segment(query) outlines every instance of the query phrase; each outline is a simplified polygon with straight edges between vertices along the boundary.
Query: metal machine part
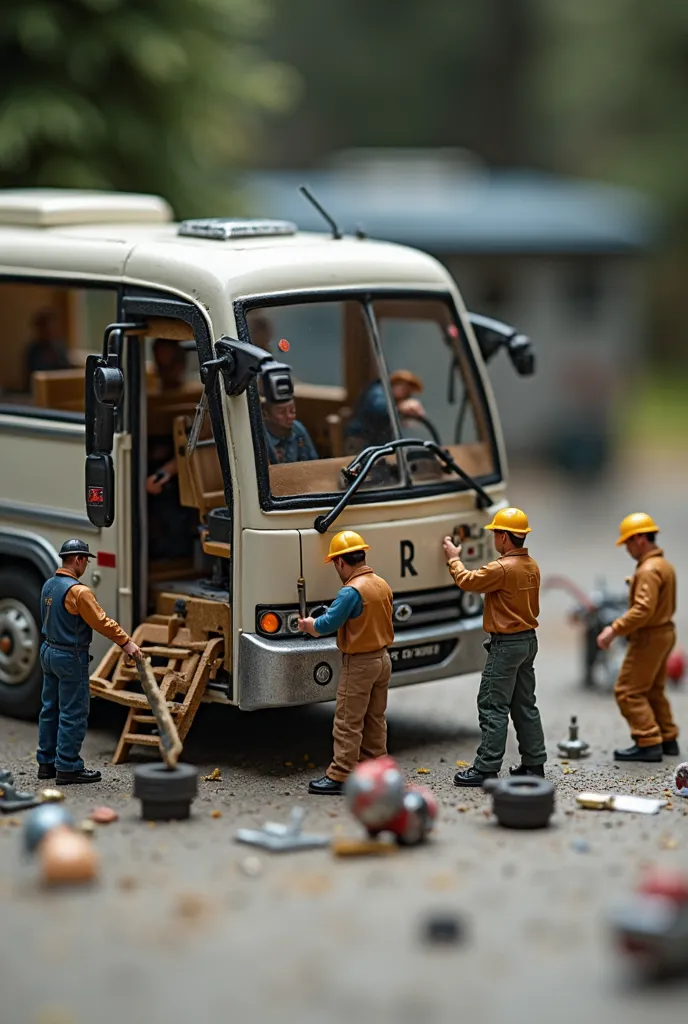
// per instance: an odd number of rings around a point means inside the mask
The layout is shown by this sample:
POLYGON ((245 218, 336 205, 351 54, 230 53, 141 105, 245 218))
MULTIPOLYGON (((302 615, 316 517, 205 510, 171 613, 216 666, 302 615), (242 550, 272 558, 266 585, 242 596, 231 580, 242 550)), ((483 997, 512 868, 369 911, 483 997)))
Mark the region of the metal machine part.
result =
POLYGON ((666 804, 666 800, 611 794, 599 794, 586 792, 578 794, 576 801, 579 806, 588 809, 621 811, 648 814, 655 814, 666 804))
POLYGON ((35 793, 30 793, 18 791, 12 783, 0 781, 0 810, 4 813, 10 813, 35 807, 41 802, 35 793))
POLYGON ((562 741, 558 743, 558 748, 561 753, 561 756, 572 759, 579 759, 589 755, 589 744, 579 738, 577 716, 571 716, 568 739, 562 741))
POLYGON ((306 810, 300 807, 295 807, 291 812, 289 824, 285 825, 278 823, 268 822, 259 829, 239 829, 235 836, 235 841, 264 848, 272 852, 286 852, 319 848, 329 846, 331 841, 330 837, 302 832, 302 825, 306 810))

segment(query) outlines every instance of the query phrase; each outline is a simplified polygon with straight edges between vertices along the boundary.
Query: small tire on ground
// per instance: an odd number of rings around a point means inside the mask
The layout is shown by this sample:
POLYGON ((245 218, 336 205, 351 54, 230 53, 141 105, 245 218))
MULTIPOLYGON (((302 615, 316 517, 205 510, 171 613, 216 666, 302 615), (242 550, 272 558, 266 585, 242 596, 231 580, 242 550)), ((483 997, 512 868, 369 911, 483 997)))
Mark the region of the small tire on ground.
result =
POLYGON ((40 661, 40 645, 41 621, 40 600, 42 584, 37 575, 29 568, 22 566, 16 566, 11 568, 0 568, 0 600, 14 598, 26 607, 32 615, 39 639, 35 653, 35 659, 30 674, 24 682, 17 684, 10 684, 0 681, 0 714, 23 719, 35 719, 40 709, 43 677, 40 661))
POLYGON ((138 766, 134 772, 133 796, 141 800, 143 820, 181 820, 189 817, 191 803, 197 794, 198 772, 194 766, 179 763, 174 769, 169 769, 163 762, 138 766))
POLYGON ((555 798, 555 787, 548 780, 532 776, 523 776, 501 779, 490 787, 493 797, 493 812, 503 827, 519 829, 542 828, 546 827, 554 810, 555 798))

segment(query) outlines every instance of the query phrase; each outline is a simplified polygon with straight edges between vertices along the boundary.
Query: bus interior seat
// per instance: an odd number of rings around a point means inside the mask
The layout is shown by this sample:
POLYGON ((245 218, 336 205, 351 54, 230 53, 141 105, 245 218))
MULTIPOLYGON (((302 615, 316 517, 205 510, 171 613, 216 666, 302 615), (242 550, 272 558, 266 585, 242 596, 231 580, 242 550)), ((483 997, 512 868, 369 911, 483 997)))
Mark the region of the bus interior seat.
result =
POLYGON ((224 506, 226 502, 223 479, 217 450, 208 420, 204 425, 201 435, 193 453, 188 454, 188 434, 191 428, 191 417, 186 415, 178 415, 174 421, 174 439, 177 456, 180 501, 183 506, 197 508, 202 521, 206 519, 208 512, 212 509, 224 506))

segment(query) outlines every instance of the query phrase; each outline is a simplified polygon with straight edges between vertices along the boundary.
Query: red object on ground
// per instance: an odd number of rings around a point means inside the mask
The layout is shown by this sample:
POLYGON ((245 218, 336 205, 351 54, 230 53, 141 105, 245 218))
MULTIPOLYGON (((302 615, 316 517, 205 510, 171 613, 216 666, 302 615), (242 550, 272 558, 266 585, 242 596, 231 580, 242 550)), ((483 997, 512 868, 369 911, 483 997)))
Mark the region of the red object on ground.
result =
POLYGON ((406 786, 402 774, 393 758, 387 756, 361 763, 352 774, 346 785, 347 802, 352 813, 366 828, 371 836, 383 832, 393 832, 400 845, 414 845, 423 841, 433 826, 438 812, 438 806, 434 795, 428 788, 420 786, 406 786))
POLYGON ((670 654, 667 663, 667 678, 675 683, 679 683, 685 674, 686 664, 686 658, 685 651, 681 648, 676 647, 670 654))
POLYGON ((89 818, 96 823, 101 824, 108 824, 118 820, 119 816, 118 813, 111 808, 106 806, 101 806, 96 808, 90 813, 89 818))
POLYGON ((688 903, 688 877, 685 873, 665 868, 652 868, 644 875, 638 890, 641 894, 659 896, 672 900, 676 904, 688 903))

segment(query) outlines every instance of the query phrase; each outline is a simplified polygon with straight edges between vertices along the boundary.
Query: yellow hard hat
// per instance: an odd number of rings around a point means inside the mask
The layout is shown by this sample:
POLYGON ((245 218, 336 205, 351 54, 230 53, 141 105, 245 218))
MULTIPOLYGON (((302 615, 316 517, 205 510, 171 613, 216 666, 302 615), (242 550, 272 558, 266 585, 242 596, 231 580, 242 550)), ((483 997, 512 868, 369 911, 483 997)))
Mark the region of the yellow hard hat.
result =
POLYGON ((619 537, 616 543, 617 546, 621 546, 634 535, 642 533, 654 533, 659 532, 659 528, 651 517, 645 513, 640 512, 627 515, 622 521, 619 526, 619 537))
POLYGON ((528 522, 527 515, 520 509, 513 507, 500 510, 496 513, 491 524, 485 526, 485 530, 496 531, 504 531, 524 536, 531 531, 528 522))
POLYGON ((357 532, 346 530, 338 533, 333 537, 330 543, 329 552, 325 560, 326 563, 345 554, 357 551, 364 551, 369 550, 369 546, 357 532))

